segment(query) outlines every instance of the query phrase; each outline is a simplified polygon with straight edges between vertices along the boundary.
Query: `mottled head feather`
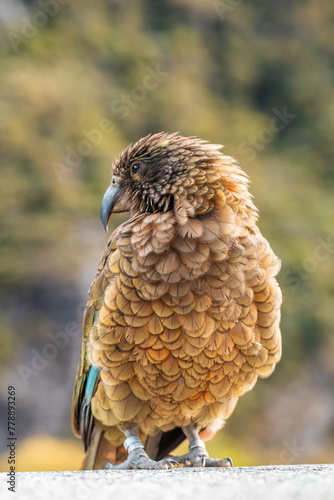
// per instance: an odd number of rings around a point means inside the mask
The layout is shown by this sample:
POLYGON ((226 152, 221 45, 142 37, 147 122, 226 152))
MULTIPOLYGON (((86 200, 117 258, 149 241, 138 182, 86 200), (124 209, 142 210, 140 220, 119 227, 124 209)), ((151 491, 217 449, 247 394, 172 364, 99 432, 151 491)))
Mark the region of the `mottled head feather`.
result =
POLYGON ((247 176, 236 164, 233 158, 226 156, 220 151, 223 146, 219 145, 194 137, 186 137, 173 133, 160 132, 156 134, 151 134, 130 145, 122 151, 115 161, 112 170, 112 174, 120 178, 123 195, 127 198, 131 214, 137 213, 175 210, 180 203, 189 211, 189 215, 193 216, 205 213, 213 209, 215 204, 215 196, 220 188, 233 191, 235 196, 242 192, 251 203, 247 188, 248 182, 247 176), (132 167, 139 163, 141 167, 138 174, 132 173, 132 167))

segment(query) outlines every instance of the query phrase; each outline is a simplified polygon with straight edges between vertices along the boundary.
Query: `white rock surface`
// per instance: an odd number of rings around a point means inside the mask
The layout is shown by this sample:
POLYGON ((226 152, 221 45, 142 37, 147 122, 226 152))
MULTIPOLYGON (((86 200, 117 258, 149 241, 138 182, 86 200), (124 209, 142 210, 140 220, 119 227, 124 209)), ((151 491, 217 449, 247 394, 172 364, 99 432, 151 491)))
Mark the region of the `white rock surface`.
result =
POLYGON ((91 500, 230 500, 274 500, 278 499, 315 500, 334 500, 334 465, 310 465, 251 467, 243 467, 228 469, 206 468, 181 468, 163 471, 111 471, 107 470, 71 472, 24 472, 16 474, 16 492, 7 491, 7 473, 0 473, 0 500, 91 500))

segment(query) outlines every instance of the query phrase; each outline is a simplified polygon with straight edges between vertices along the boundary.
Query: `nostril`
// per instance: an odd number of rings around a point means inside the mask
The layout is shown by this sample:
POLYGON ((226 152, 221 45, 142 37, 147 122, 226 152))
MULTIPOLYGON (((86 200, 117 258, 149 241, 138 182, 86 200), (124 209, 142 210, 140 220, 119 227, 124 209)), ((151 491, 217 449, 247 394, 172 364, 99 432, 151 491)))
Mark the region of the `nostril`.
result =
POLYGON ((113 176, 111 180, 111 186, 113 187, 117 187, 118 185, 118 178, 113 176))

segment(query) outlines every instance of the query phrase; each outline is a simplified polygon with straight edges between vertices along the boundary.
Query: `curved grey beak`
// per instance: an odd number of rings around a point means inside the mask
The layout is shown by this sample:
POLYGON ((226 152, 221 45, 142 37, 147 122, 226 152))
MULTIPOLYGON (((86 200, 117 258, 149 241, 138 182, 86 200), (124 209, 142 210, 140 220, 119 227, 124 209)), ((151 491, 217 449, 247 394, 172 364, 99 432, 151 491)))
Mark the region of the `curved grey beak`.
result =
POLYGON ((101 205, 100 216, 102 224, 106 232, 108 231, 108 223, 112 212, 116 202, 116 195, 119 191, 120 189, 119 187, 115 187, 109 186, 104 195, 101 205))

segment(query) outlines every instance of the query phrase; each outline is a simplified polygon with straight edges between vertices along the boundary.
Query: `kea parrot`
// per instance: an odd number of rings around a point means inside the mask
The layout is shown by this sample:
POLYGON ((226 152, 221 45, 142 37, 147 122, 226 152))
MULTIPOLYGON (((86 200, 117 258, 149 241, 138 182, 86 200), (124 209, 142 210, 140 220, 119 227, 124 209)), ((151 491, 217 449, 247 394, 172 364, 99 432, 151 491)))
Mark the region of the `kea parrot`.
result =
POLYGON ((76 378, 73 401, 72 424, 75 435, 83 439, 86 452, 82 469, 166 469, 179 465, 199 467, 232 466, 229 457, 215 459, 208 456, 204 441, 212 437, 231 415, 240 396, 253 388, 258 378, 270 376, 281 356, 280 314, 281 292, 275 277, 280 269, 280 262, 257 226, 257 210, 248 189, 249 179, 233 158, 222 153, 220 146, 198 138, 162 132, 145 136, 122 151, 112 165, 111 183, 102 199, 101 220, 106 231, 111 213, 129 212, 129 218, 112 233, 103 252, 96 276, 90 288, 84 314, 81 357, 76 378), (189 453, 175 458, 169 454, 185 439, 189 440, 189 453))

